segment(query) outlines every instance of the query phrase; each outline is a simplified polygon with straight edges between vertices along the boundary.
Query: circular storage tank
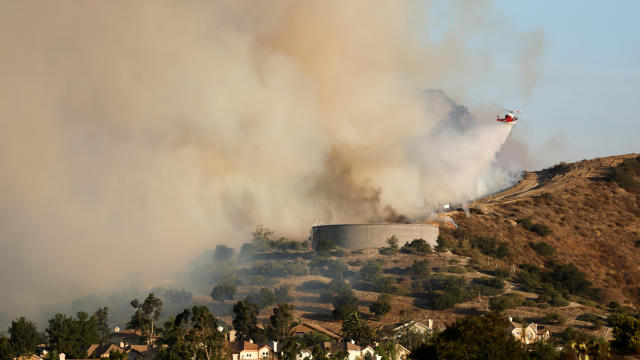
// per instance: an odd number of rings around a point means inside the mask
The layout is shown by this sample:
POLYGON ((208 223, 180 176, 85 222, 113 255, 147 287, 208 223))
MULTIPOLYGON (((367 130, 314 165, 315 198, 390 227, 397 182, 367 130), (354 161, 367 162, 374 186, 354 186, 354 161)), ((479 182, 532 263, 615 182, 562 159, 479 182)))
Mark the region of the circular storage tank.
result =
POLYGON ((423 239, 434 248, 437 244, 436 240, 439 234, 439 227, 427 224, 341 224, 339 225, 322 225, 312 227, 312 244, 314 244, 319 240, 329 240, 340 247, 350 249, 373 248, 378 248, 387 246, 386 240, 395 235, 398 240, 399 247, 415 239, 423 239))

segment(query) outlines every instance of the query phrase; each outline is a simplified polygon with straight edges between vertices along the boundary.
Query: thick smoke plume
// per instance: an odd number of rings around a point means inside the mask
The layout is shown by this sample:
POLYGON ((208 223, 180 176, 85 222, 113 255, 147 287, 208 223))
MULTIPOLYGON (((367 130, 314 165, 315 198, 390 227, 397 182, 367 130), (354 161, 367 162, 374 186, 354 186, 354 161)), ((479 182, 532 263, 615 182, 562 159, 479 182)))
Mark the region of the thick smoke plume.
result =
MULTIPOLYGON (((490 4, 458 3, 448 17, 429 19, 430 5, 422 2, 374 1, 289 1, 273 2, 237 1, 171 2, 145 1, 3 2, 0 13, 0 120, 0 230, 0 316, 10 317, 31 312, 39 303, 63 301, 92 292, 136 286, 169 286, 173 275, 201 250, 222 243, 238 245, 256 224, 266 224, 289 236, 303 238, 312 223, 369 221, 384 218, 389 210, 415 218, 426 215, 440 202, 463 202, 504 183, 491 164, 510 130, 492 120, 485 124, 441 93, 422 89, 442 88, 463 99, 467 84, 477 83, 491 67, 492 50, 467 46, 466 38, 497 37, 495 27, 470 21, 497 12, 490 4), (437 38, 430 36, 430 25, 446 21, 454 25, 437 38)), ((520 76, 530 76, 532 63, 527 61, 520 76)), ((510 33, 510 37, 528 39, 528 34, 510 33)))

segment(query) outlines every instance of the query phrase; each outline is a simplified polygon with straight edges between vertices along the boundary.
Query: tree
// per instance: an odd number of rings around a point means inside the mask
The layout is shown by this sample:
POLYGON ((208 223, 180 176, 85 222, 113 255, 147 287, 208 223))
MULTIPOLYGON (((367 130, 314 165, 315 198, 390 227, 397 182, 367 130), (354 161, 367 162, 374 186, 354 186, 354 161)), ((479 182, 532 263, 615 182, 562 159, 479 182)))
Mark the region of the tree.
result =
POLYGON ((411 355, 413 359, 463 359, 472 360, 505 359, 523 360, 528 358, 528 354, 525 350, 523 344, 518 341, 510 334, 504 330, 508 325, 506 318, 501 313, 491 312, 480 317, 476 316, 467 316, 458 320, 441 333, 437 334, 426 344, 416 349, 411 355))
POLYGON ((283 341, 281 348, 281 360, 297 360, 299 353, 305 348, 298 337, 288 337, 283 341))
POLYGON ((214 259, 219 262, 223 262, 231 260, 234 257, 235 253, 234 249, 225 245, 217 245, 214 252, 214 259))
POLYGON ((223 335, 217 330, 218 324, 217 320, 206 306, 194 306, 190 309, 186 309, 164 324, 163 336, 161 340, 164 345, 157 355, 155 359, 166 360, 191 359, 201 360, 209 360, 213 359, 222 360, 224 355, 223 347, 224 343, 223 335))
POLYGON ((333 313, 334 318, 339 319, 343 319, 351 313, 358 311, 358 300, 354 293, 352 289, 346 289, 342 291, 334 298, 333 303, 334 308, 333 313))
POLYGON ((331 240, 323 238, 319 238, 313 245, 313 247, 315 251, 321 254, 327 254, 331 252, 336 246, 331 240))
POLYGON ((311 358, 317 360, 329 360, 328 354, 328 350, 322 345, 324 344, 318 344, 312 347, 312 354, 311 358))
POLYGON ((324 342, 330 342, 334 340, 327 335, 314 330, 303 334, 302 339, 301 338, 302 343, 305 348, 308 347, 324 342))
POLYGON ((109 313, 109 307, 104 307, 99 309, 93 314, 95 321, 96 325, 96 329, 100 344, 103 344, 107 343, 109 339, 111 331, 108 323, 109 313))
POLYGON ((237 290, 235 285, 231 284, 219 284, 214 287, 211 294, 212 299, 217 301, 232 300, 235 295, 237 290))
POLYGON ((0 359, 12 359, 14 355, 13 350, 11 344, 9 340, 6 336, 0 336, 0 359))
POLYGON ((360 314, 358 312, 354 312, 346 316, 342 326, 341 335, 345 340, 351 340, 360 345, 367 345, 372 343, 375 338, 375 332, 366 320, 361 318, 360 314))
POLYGON ((270 320, 269 332, 272 339, 282 342, 290 335, 291 325, 293 321, 293 316, 292 311, 294 310, 294 306, 290 304, 285 303, 281 303, 276 306, 273 310, 273 315, 271 315, 270 320))
POLYGON ((613 326, 613 334, 614 340, 611 344, 616 348, 621 350, 624 352, 632 351, 636 349, 640 348, 640 321, 628 315, 618 315, 613 318, 612 324, 613 326))
POLYGON ((285 302, 289 302, 294 300, 294 298, 290 293, 292 286, 289 284, 283 284, 281 285, 275 289, 274 293, 276 301, 281 303, 285 302))
POLYGON ((192 325, 191 329, 187 332, 186 339, 197 347, 196 354, 200 354, 196 358, 203 358, 209 360, 213 358, 215 354, 220 353, 223 341, 222 336, 217 329, 218 325, 218 321, 206 306, 193 306, 191 313, 191 319, 192 325))
POLYGON ((387 239, 387 243, 391 249, 398 250, 398 240, 396 236, 394 235, 387 239))
POLYGON ((232 323, 234 328, 236 331, 236 336, 239 341, 249 340, 251 334, 257 326, 257 318, 259 310, 257 305, 245 300, 243 300, 236 303, 233 308, 234 318, 232 323))
POLYGON ((436 247, 436 251, 441 252, 445 252, 448 248, 452 248, 454 246, 453 241, 448 240, 444 237, 442 235, 438 235, 437 239, 436 240, 437 245, 436 247))
POLYGON ((20 317, 19 319, 12 321, 9 331, 9 343, 14 354, 21 355, 29 355, 34 353, 36 349, 38 335, 36 326, 30 321, 23 317, 20 317))
POLYGON ((246 296, 246 300, 257 305, 261 309, 272 305, 275 303, 276 299, 274 292, 268 288, 262 288, 257 292, 252 292, 246 296))
POLYGON ((108 359, 111 360, 126 360, 128 359, 128 355, 126 353, 119 351, 115 350, 111 350, 109 353, 108 359))
POLYGON ((400 250, 401 252, 410 253, 429 254, 433 252, 430 244, 428 244, 425 240, 421 239, 414 239, 410 243, 406 242, 404 246, 400 250))
POLYGON ((382 267, 378 262, 369 260, 360 269, 358 274, 360 279, 366 281, 375 282, 380 276, 382 272, 382 267))
POLYGON ((384 341, 375 347, 375 353, 381 357, 381 360, 397 360, 397 344, 391 341, 384 341))
POLYGON ((558 359, 558 354, 555 349, 554 345, 548 342, 538 341, 528 346, 529 351, 529 360, 553 360, 558 359))
POLYGON ((384 315, 388 313, 391 309, 391 296, 384 294, 378 295, 378 299, 369 306, 369 310, 376 315, 377 318, 379 319, 384 315))
POLYGON ((59 353, 63 353, 72 358, 83 358, 87 356, 86 351, 89 346, 93 344, 108 340, 108 334, 105 336, 101 335, 101 327, 106 325, 105 313, 105 308, 101 308, 91 318, 86 312, 78 312, 76 318, 58 313, 53 318, 49 320, 46 331, 48 335, 51 348, 59 353), (101 324, 101 320, 105 322, 101 324))
POLYGON ((410 274, 413 279, 426 279, 429 277, 430 273, 429 261, 425 259, 426 260, 414 261, 409 270, 410 274))
POLYGON ((163 304, 162 300, 154 296, 154 293, 149 293, 143 303, 140 303, 138 299, 134 298, 130 303, 132 307, 136 309, 136 311, 129 322, 127 324, 127 328, 141 330, 144 335, 153 338, 155 334, 154 331, 154 324, 158 321, 163 304))

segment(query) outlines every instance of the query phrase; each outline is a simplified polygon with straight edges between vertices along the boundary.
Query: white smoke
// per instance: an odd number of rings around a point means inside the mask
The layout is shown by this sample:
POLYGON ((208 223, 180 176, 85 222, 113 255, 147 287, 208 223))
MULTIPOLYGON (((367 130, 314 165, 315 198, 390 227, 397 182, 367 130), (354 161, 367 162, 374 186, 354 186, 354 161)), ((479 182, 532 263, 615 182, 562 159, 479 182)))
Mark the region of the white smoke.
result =
MULTIPOLYGON (((237 246, 257 224, 267 224, 285 235, 304 237, 313 218, 331 222, 367 221, 382 216, 386 205, 413 218, 425 214, 438 202, 466 201, 495 187, 491 163, 508 134, 506 126, 476 120, 443 95, 429 95, 418 89, 447 87, 453 93, 464 93, 464 87, 449 86, 474 82, 491 67, 491 51, 470 53, 464 39, 496 30, 482 22, 470 27, 467 16, 496 12, 492 6, 471 2, 455 6, 463 16, 450 19, 456 25, 439 41, 431 40, 423 31, 429 6, 413 2, 325 1, 81 2, 19 2, 4 2, 0 14, 0 79, 0 187, 4 190, 0 202, 0 289, 0 313, 28 311, 44 301, 60 301, 93 291, 117 288, 129 283, 164 284, 197 253, 220 242, 237 246)), ((511 38, 526 36, 512 31, 511 38)))

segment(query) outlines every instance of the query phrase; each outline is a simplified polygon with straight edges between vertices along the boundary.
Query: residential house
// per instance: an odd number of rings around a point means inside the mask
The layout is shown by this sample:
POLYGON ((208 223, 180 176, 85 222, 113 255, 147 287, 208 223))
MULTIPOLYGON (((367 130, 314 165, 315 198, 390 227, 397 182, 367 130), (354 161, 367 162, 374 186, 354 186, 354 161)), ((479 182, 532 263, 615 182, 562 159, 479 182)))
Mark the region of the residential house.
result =
POLYGON ((31 354, 33 355, 23 355, 16 357, 13 358, 13 360, 41 360, 44 358, 40 356, 35 354, 31 354))
POLYGON ((142 334, 141 330, 136 330, 128 329, 122 330, 118 327, 115 327, 114 331, 110 335, 110 343, 117 345, 123 348, 132 345, 146 345, 147 343, 146 338, 142 334))
POLYGON ((87 354, 89 358, 108 358, 111 352, 111 351, 115 351, 123 353, 125 352, 125 349, 118 346, 114 344, 92 344, 87 350, 87 354))
POLYGON ((153 345, 131 345, 125 349, 128 355, 129 360, 144 359, 153 359, 161 347, 153 345))
POLYGON ((323 347, 326 351, 328 357, 335 353, 339 351, 345 351, 348 355, 348 360, 355 360, 364 357, 368 352, 373 356, 374 350, 370 346, 364 347, 355 344, 352 340, 351 342, 324 342, 313 346, 307 349, 309 354, 313 352, 314 348, 319 347, 323 347))
POLYGON ((147 359, 153 359, 155 355, 160 349, 158 346, 148 345, 130 345, 123 347, 113 344, 93 344, 88 348, 87 353, 90 358, 108 358, 111 352, 114 351, 127 354, 127 358, 130 360, 147 359))
POLYGON ((391 360, 406 360, 410 354, 411 353, 409 349, 400 344, 396 344, 396 358, 391 360))
POLYGON ((316 331, 328 336, 333 339, 339 340, 341 339, 340 335, 315 323, 303 321, 301 324, 297 325, 291 329, 292 333, 299 336, 303 335, 306 333, 316 331))
POLYGON ((236 330, 233 329, 231 330, 225 334, 225 340, 229 342, 235 342, 236 340, 236 330))
POLYGON ((246 359, 251 360, 255 360, 260 359, 259 354, 259 345, 254 343, 251 341, 236 341, 232 342, 229 342, 229 346, 231 358, 231 360, 242 360, 246 359))
POLYGON ((412 321, 399 325, 392 329, 392 332, 396 338, 402 337, 404 335, 408 333, 431 334, 433 330, 433 320, 428 318, 427 326, 421 323, 416 321, 412 321))
POLYGON ((533 323, 528 324, 527 326, 523 326, 522 324, 514 322, 512 317, 509 317, 509 325, 507 330, 515 339, 520 341, 525 344, 529 344, 541 341, 547 341, 550 337, 550 331, 547 327, 533 323))
POLYGON ((296 356, 296 360, 307 360, 312 359, 312 348, 302 349, 301 352, 296 356))
POLYGON ((263 345, 258 348, 258 355, 260 359, 273 359, 274 355, 274 350, 268 345, 263 345))

